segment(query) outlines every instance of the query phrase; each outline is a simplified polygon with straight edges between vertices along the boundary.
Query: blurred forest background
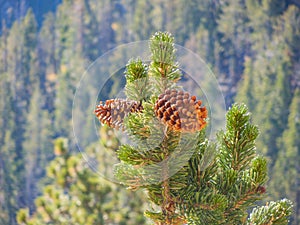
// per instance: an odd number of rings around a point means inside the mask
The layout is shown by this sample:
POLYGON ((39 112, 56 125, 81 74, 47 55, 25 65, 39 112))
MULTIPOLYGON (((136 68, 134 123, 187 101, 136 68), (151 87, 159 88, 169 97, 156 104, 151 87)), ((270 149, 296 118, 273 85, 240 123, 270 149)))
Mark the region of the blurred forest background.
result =
MULTIPOLYGON (((296 0, 156 0, 74 0, 52 1, 0 0, 1 35, 0 42, 0 225, 28 224, 148 224, 143 215, 143 208, 147 206, 143 193, 132 193, 119 186, 107 182, 99 177, 86 166, 74 144, 72 121, 72 102, 77 83, 88 65, 104 53, 121 44, 147 39, 158 30, 171 32, 174 36, 177 44, 187 47, 204 59, 216 75, 225 97, 227 108, 235 101, 246 103, 252 113, 254 122, 260 126, 261 134, 257 143, 258 152, 267 156, 270 164, 269 173, 270 180, 267 188, 268 196, 275 201, 286 196, 294 202, 295 211, 291 224, 297 224, 300 220, 300 6, 300 1, 296 0)), ((103 137, 100 142, 90 129, 83 132, 90 146, 88 150, 95 154, 103 146, 115 150, 119 142, 103 128, 100 132, 103 137)), ((103 166, 107 162, 102 158, 103 166)), ((84 101, 92 99, 87 96, 84 101)))

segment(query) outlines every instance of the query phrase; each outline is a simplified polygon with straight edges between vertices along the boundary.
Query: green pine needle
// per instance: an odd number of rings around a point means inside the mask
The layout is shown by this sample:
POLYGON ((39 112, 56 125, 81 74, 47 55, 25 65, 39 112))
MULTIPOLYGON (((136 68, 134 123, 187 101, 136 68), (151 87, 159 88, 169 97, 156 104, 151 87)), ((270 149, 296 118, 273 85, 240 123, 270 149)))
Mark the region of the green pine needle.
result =
POLYGON ((285 225, 289 222, 288 218, 291 214, 293 205, 291 201, 286 199, 282 199, 282 200, 274 202, 274 201, 267 203, 267 205, 255 208, 250 215, 250 216, 247 222, 247 225, 285 225))

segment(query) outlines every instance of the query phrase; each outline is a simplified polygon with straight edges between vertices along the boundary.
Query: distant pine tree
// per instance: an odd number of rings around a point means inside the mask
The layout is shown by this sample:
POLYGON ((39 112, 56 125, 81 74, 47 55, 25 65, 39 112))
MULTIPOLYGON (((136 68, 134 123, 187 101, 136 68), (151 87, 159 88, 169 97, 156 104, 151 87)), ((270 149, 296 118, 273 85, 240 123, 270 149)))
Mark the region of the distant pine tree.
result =
POLYGON ((49 114, 49 112, 44 108, 45 104, 45 99, 41 92, 39 83, 38 82, 34 85, 34 89, 30 104, 29 111, 26 121, 25 138, 24 143, 24 149, 26 149, 25 156, 26 165, 25 166, 26 187, 25 191, 26 199, 26 205, 30 207, 31 211, 34 207, 34 200, 39 193, 37 185, 39 180, 45 176, 45 169, 49 161, 53 157, 52 148, 52 143, 48 141, 53 137, 53 128, 49 114))
MULTIPOLYGON (((102 224, 109 225, 120 224, 124 225, 137 224, 146 224, 146 219, 142 216, 142 212, 144 201, 140 192, 135 194, 121 189, 117 186, 108 182, 101 178, 89 168, 83 160, 80 154, 71 154, 68 145, 68 140, 64 138, 59 138, 55 140, 54 149, 54 153, 56 157, 47 168, 47 184, 43 189, 42 195, 35 199, 35 210, 30 212, 28 208, 19 209, 17 216, 18 224, 22 225, 51 224, 70 224, 87 225, 102 224)), ((113 137, 106 142, 111 143, 105 146, 108 149, 115 146, 111 141, 113 137)), ((96 146, 102 148, 106 145, 98 146, 96 146)), ((105 157, 100 160, 104 161, 105 157)), ((104 126, 102 129, 106 129, 104 126)))
POLYGON ((290 106, 288 120, 288 125, 278 142, 277 141, 279 151, 278 156, 272 171, 272 181, 270 184, 270 189, 274 196, 278 198, 285 196, 289 198, 294 200, 294 205, 295 211, 293 215, 291 224, 295 225, 299 224, 300 218, 300 191, 299 187, 300 181, 300 172, 299 168, 300 156, 300 142, 299 138, 300 134, 300 92, 298 88, 295 92, 292 102, 290 106), (285 171, 289 171, 288 173, 285 171))

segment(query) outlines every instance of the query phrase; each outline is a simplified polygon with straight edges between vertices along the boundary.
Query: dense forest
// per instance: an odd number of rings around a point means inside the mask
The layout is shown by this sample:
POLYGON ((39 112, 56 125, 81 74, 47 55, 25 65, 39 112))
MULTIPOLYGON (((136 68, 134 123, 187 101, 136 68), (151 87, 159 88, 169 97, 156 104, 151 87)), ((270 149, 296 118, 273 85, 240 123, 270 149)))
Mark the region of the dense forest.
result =
MULTIPOLYGON (((266 193, 273 199, 290 198, 294 203, 294 213, 290 223, 295 225, 300 223, 300 75, 300 2, 296 0, 239 0, 220 0, 208 1, 200 0, 174 1, 152 0, 139 1, 135 0, 120 1, 100 0, 64 0, 56 8, 43 15, 43 19, 37 19, 35 11, 30 8, 13 22, 2 21, 0 44, 0 128, 0 224, 6 225, 21 224, 147 224, 142 212, 146 205, 143 193, 133 193, 120 186, 108 182, 102 179, 87 166, 77 150, 73 135, 72 114, 73 98, 80 78, 89 65, 106 52, 122 44, 148 39, 154 33, 159 30, 171 32, 177 43, 193 51, 204 59, 216 76, 223 92, 228 109, 234 102, 243 102, 249 107, 254 123, 259 125, 260 133, 257 143, 257 151, 269 158, 269 181, 266 193), (82 221, 86 214, 89 221, 82 221)), ((109 132, 100 131, 101 141, 94 133, 92 128, 81 132, 91 154, 97 154, 98 149, 104 146, 113 150, 117 148, 118 142, 109 132)), ((119 85, 120 78, 113 78, 112 88, 119 85)), ((97 155, 105 166, 107 158, 102 155, 97 155)), ((94 96, 85 96, 83 102, 92 100, 94 96)))

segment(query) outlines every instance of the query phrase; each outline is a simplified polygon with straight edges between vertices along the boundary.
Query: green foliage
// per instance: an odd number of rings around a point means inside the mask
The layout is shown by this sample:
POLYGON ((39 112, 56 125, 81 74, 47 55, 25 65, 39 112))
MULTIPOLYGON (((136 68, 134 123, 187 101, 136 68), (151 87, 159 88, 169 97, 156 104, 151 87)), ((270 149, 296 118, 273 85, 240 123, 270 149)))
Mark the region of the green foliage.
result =
POLYGON ((75 92, 75 88, 73 84, 74 79, 73 79, 71 75, 71 70, 67 69, 66 65, 62 65, 59 72, 60 72, 58 81, 58 85, 56 93, 55 106, 56 110, 55 111, 55 130, 58 136, 65 136, 67 137, 72 135, 70 131, 71 127, 72 110, 71 112, 73 101, 73 97, 75 92))
MULTIPOLYGON (((249 24, 250 20, 247 12, 246 1, 244 0, 240 1, 228 0, 222 2, 220 9, 222 12, 219 17, 217 17, 218 26, 215 28, 219 31, 218 36, 221 37, 219 41, 220 45, 220 54, 222 54, 222 59, 219 63, 222 65, 219 71, 219 78, 228 77, 235 82, 239 81, 243 70, 246 56, 251 54, 251 50, 249 47, 252 41, 249 37, 252 28, 249 24)), ((230 89, 227 91, 231 91, 230 89)))
POLYGON ((247 224, 252 225, 265 225, 270 224, 279 225, 283 225, 288 223, 288 217, 292 212, 292 202, 286 199, 284 199, 277 202, 272 201, 265 206, 259 207, 254 209, 250 215, 249 220, 248 218, 247 224))
POLYGON ((175 63, 175 54, 176 50, 174 44, 174 37, 170 33, 156 32, 150 40, 150 49, 152 54, 151 57, 151 63, 149 67, 149 76, 154 79, 154 83, 155 87, 154 87, 153 91, 157 91, 157 93, 163 93, 166 89, 170 88, 179 80, 181 76, 181 72, 179 71, 177 63, 175 63))
POLYGON ((297 89, 294 94, 292 102, 289 110, 288 125, 282 136, 277 142, 279 150, 278 157, 274 165, 271 176, 273 181, 270 185, 270 189, 276 198, 280 198, 287 197, 291 199, 295 199, 294 206, 295 210, 295 215, 292 220, 292 224, 298 224, 299 220, 299 214, 300 206, 298 200, 300 195, 299 192, 299 187, 298 183, 300 179, 298 167, 298 163, 300 159, 299 150, 300 143, 299 139, 300 127, 299 115, 300 105, 300 99, 299 90, 297 89), (290 173, 286 173, 285 176, 279 175, 288 169, 290 173))
POLYGON ((132 22, 129 26, 129 28, 131 28, 136 31, 133 35, 136 40, 144 40, 150 36, 151 34, 155 29, 155 23, 153 19, 153 15, 154 5, 153 1, 147 0, 143 1, 134 1, 132 9, 134 10, 133 15, 130 16, 133 18, 129 18, 132 22))
MULTIPOLYGON (((44 184, 39 182, 45 175, 45 164, 49 162, 53 154, 49 151, 53 144, 53 139, 61 135, 72 138, 71 113, 73 96, 76 85, 87 64, 117 45, 146 39, 157 30, 167 30, 175 35, 177 43, 186 47, 201 56, 216 74, 228 106, 234 101, 246 103, 252 113, 253 122, 259 125, 261 134, 256 140, 257 151, 266 155, 270 161, 268 168, 271 176, 268 186, 269 199, 278 199, 286 197, 294 201, 295 211, 290 223, 294 225, 299 223, 299 200, 297 163, 299 159, 299 155, 297 138, 299 135, 297 110, 295 106, 296 90, 300 85, 299 72, 300 45, 299 6, 293 1, 268 0, 216 1, 194 0, 154 1, 65 0, 52 12, 46 15, 42 21, 35 21, 36 12, 30 9, 26 13, 27 3, 21 6, 22 10, 11 8, 7 9, 5 4, 1 8, 7 18, 8 22, 3 21, 0 40, 0 113, 0 224, 16 225, 15 214, 20 207, 30 207, 29 214, 35 213, 35 206, 31 204, 35 196, 41 194, 44 184)), ((156 63, 143 65, 140 70, 152 71, 152 75, 126 84, 126 93, 129 98, 143 102, 144 114, 132 114, 126 120, 127 127, 138 127, 128 131, 137 145, 148 146, 141 150, 136 146, 131 150, 137 154, 130 159, 140 163, 138 156, 148 157, 147 150, 154 146, 156 138, 162 139, 164 132, 163 127, 153 125, 153 105, 159 92, 167 87, 176 87, 176 81, 181 75, 174 59, 165 59, 163 55, 156 55, 156 63), (164 81, 159 77, 167 72, 170 79, 164 81), (157 63, 162 63, 161 67, 157 67, 157 63), (138 93, 134 90, 146 90, 138 93)), ((99 86, 80 94, 80 107, 77 113, 82 121, 73 121, 74 129, 78 129, 85 146, 94 142, 89 148, 101 163, 98 168, 106 171, 109 163, 102 159, 108 156, 99 153, 99 145, 94 130, 94 120, 85 118, 83 112, 91 113, 90 102, 97 95, 99 86), (89 123, 81 131, 83 121, 89 123)), ((214 159, 216 151, 234 150, 225 146, 221 148, 214 143, 208 143, 208 150, 202 146, 199 154, 189 165, 195 170, 198 164, 207 170, 217 163, 214 159)), ((106 85, 100 96, 111 97, 116 95, 117 88, 125 84, 118 77, 120 71, 111 79, 114 86, 106 85)), ((126 166, 133 174, 142 173, 140 165, 126 166)), ((173 184, 177 187, 185 183, 185 179, 179 180, 175 176, 173 184)), ((102 69, 92 79, 103 82, 102 69)), ((118 146, 118 140, 100 144, 118 146)), ((230 170, 229 175, 233 180, 237 176, 235 170, 230 170)), ((166 48, 171 53, 174 46, 165 43, 166 48)), ((206 211, 202 210, 209 217, 220 216, 219 212, 208 215, 206 211)), ((108 136, 102 130, 101 143, 108 136)), ((198 193, 205 203, 211 201, 198 193)), ((120 150, 120 154, 126 157, 126 150, 120 150)), ((199 134, 199 143, 206 139, 199 134)), ((196 221, 197 212, 189 222, 196 221)), ((254 162, 262 157, 252 156, 254 162)), ((181 174, 188 175, 187 167, 181 174)), ((166 33, 165 42, 171 41, 166 33)), ((70 141, 69 148, 73 148, 74 144, 70 141)), ((209 194, 209 190, 201 189, 205 193, 209 194)), ((121 189, 116 190, 122 195, 121 189)), ((252 168, 252 162, 247 165, 252 168)), ((248 151, 242 147, 241 151, 248 151)))
POLYGON ((234 107, 227 113, 227 123, 226 128, 227 132, 225 134, 221 134, 221 144, 222 142, 220 162, 224 167, 230 165, 230 169, 231 168, 237 171, 244 170, 255 156, 255 140, 258 135, 258 127, 254 126, 249 123, 250 116, 248 110, 244 105, 234 107))
MULTIPOLYGON (((265 158, 256 154, 255 141, 259 135, 258 127, 251 124, 248 108, 242 104, 234 104, 227 113, 226 120, 226 130, 219 132, 217 142, 212 142, 206 139, 204 131, 193 132, 189 131, 183 132, 173 130, 166 125, 158 121, 154 112, 154 102, 159 92, 165 90, 166 86, 154 84, 151 98, 143 100, 143 111, 129 114, 124 121, 125 128, 135 145, 124 144, 120 146, 117 152, 118 156, 121 161, 117 166, 115 171, 116 177, 130 188, 135 190, 141 188, 146 189, 150 201, 160 207, 160 211, 146 211, 145 214, 157 224, 247 224, 248 208, 255 206, 256 201, 263 199, 266 190, 265 186, 267 179, 267 162, 265 158)), ((175 58, 175 49, 170 47, 173 43, 173 38, 167 33, 156 33, 150 40, 150 47, 152 58, 148 73, 143 69, 143 78, 155 76, 157 81, 163 80, 171 81, 175 84, 178 79, 177 75, 168 77, 168 73, 161 73, 161 69, 166 65, 157 62, 162 58, 176 65, 175 58)), ((270 211, 277 207, 285 212, 283 220, 287 225, 287 218, 291 213, 290 204, 270 203, 272 206, 270 211)), ((135 63, 131 61, 130 74, 139 74, 140 67, 134 67, 135 63), (132 70, 136 68, 136 73, 132 70)), ((258 208, 248 220, 255 221, 258 208)), ((273 217, 266 217, 269 224, 273 223, 273 217)), ((128 83, 132 82, 133 76, 127 76, 128 83)), ((136 93, 142 94, 145 90, 136 90, 136 93)))
POLYGON ((1 38, 1 52, 3 52, 2 64, 0 65, 1 99, 0 108, 3 116, 1 124, 1 131, 0 140, 1 144, 0 153, 0 168, 1 172, 0 185, 0 195, 3 196, 0 201, 1 208, 0 219, 1 223, 6 224, 15 224, 15 215, 18 208, 25 206, 28 202, 24 193, 26 189, 26 181, 25 162, 26 154, 24 150, 23 143, 25 138, 26 120, 28 111, 30 107, 30 99, 32 95, 32 85, 37 80, 36 75, 38 74, 36 60, 37 30, 35 19, 32 11, 28 11, 25 17, 18 22, 15 22, 9 33, 5 34, 4 39, 1 38))
POLYGON ((41 93, 40 87, 37 82, 31 100, 28 116, 27 115, 25 134, 24 148, 27 149, 26 156, 26 163, 25 167, 27 180, 26 181, 26 198, 27 202, 26 205, 33 206, 33 201, 35 197, 39 194, 39 190, 35 192, 31 190, 37 190, 38 178, 45 176, 45 168, 49 161, 53 157, 52 148, 52 143, 48 141, 52 138, 53 133, 53 129, 49 118, 49 114, 48 110, 43 109, 45 104, 43 101, 44 97, 41 93))
POLYGON ((264 125, 260 127, 261 131, 264 135, 260 136, 257 141, 257 146, 260 152, 265 154, 270 158, 271 162, 274 162, 279 151, 275 140, 279 138, 286 127, 288 114, 288 110, 291 100, 291 85, 290 80, 292 76, 292 63, 290 58, 286 53, 288 46, 284 43, 276 39, 273 39, 271 44, 267 42, 269 54, 273 55, 271 57, 264 51, 259 52, 257 61, 247 57, 244 72, 244 79, 241 81, 237 95, 236 100, 245 102, 253 113, 253 119, 255 123, 264 125), (254 68, 259 68, 259 70, 254 70, 254 68))
POLYGON ((254 110, 256 106, 256 101, 254 89, 255 91, 257 86, 253 85, 256 84, 254 67, 252 59, 247 57, 246 59, 245 57, 245 62, 244 66, 245 66, 243 77, 242 77, 238 87, 238 91, 235 100, 238 102, 243 102, 248 106, 250 110, 254 110))
POLYGON ((150 93, 146 91, 149 90, 149 78, 148 80, 147 74, 148 66, 141 61, 141 59, 136 59, 138 60, 133 60, 128 63, 126 67, 126 79, 127 83, 125 87, 126 95, 131 99, 140 102, 147 100, 149 98, 150 94, 150 93))
POLYGON ((128 83, 131 83, 137 80, 142 79, 147 77, 147 65, 145 65, 139 58, 138 60, 129 62, 129 63, 126 67, 126 79, 128 83))
POLYGON ((270 1, 269 2, 268 7, 268 11, 267 11, 270 16, 277 16, 283 13, 287 8, 288 7, 288 3, 284 1, 276 0, 272 0, 270 1))
MULTIPOLYGON (((299 137, 300 131, 293 128, 295 123, 295 119, 291 119, 292 115, 292 102, 293 85, 298 82, 294 68, 298 66, 293 59, 299 52, 292 43, 292 39, 297 41, 297 35, 290 36, 289 30, 292 29, 297 32, 297 28, 294 26, 298 20, 295 12, 300 10, 293 7, 287 7, 284 12, 282 7, 278 7, 276 10, 272 11, 273 17, 268 19, 269 23, 274 25, 265 32, 261 32, 262 22, 268 18, 262 19, 254 27, 257 31, 252 34, 258 37, 262 34, 268 34, 271 29, 274 29, 273 35, 263 44, 260 42, 255 42, 253 49, 257 49, 255 57, 247 58, 244 71, 244 77, 238 89, 236 100, 245 102, 253 113, 253 121, 259 124, 262 135, 258 138, 257 144, 258 151, 268 155, 270 162, 269 166, 270 178, 268 192, 269 194, 268 199, 278 199, 286 197, 293 200, 295 209, 288 224, 299 224, 299 212, 299 192, 296 187, 299 179, 297 170, 295 165, 299 160, 299 152, 295 144, 293 144, 293 138, 288 138, 287 134, 295 137, 299 137), (283 14, 276 18, 275 14, 283 14)), ((270 5, 265 5, 265 12, 273 7, 276 1, 271 1, 270 5)), ((257 8, 257 13, 264 10, 257 8)), ((256 20, 252 19, 251 24, 256 20)), ((264 17, 263 11, 261 17, 264 17)), ((250 18, 253 15, 249 14, 250 18)))
POLYGON ((87 225, 100 224, 145 224, 145 219, 141 216, 138 213, 142 205, 141 195, 128 193, 128 191, 120 190, 118 186, 109 183, 88 168, 82 160, 80 155, 74 155, 69 152, 68 147, 67 139, 63 138, 59 138, 55 142, 54 150, 57 156, 50 164, 47 169, 48 185, 44 187, 42 195, 35 199, 35 205, 36 209, 31 216, 27 207, 18 211, 17 220, 19 224, 29 225, 40 224, 83 224, 87 225))

